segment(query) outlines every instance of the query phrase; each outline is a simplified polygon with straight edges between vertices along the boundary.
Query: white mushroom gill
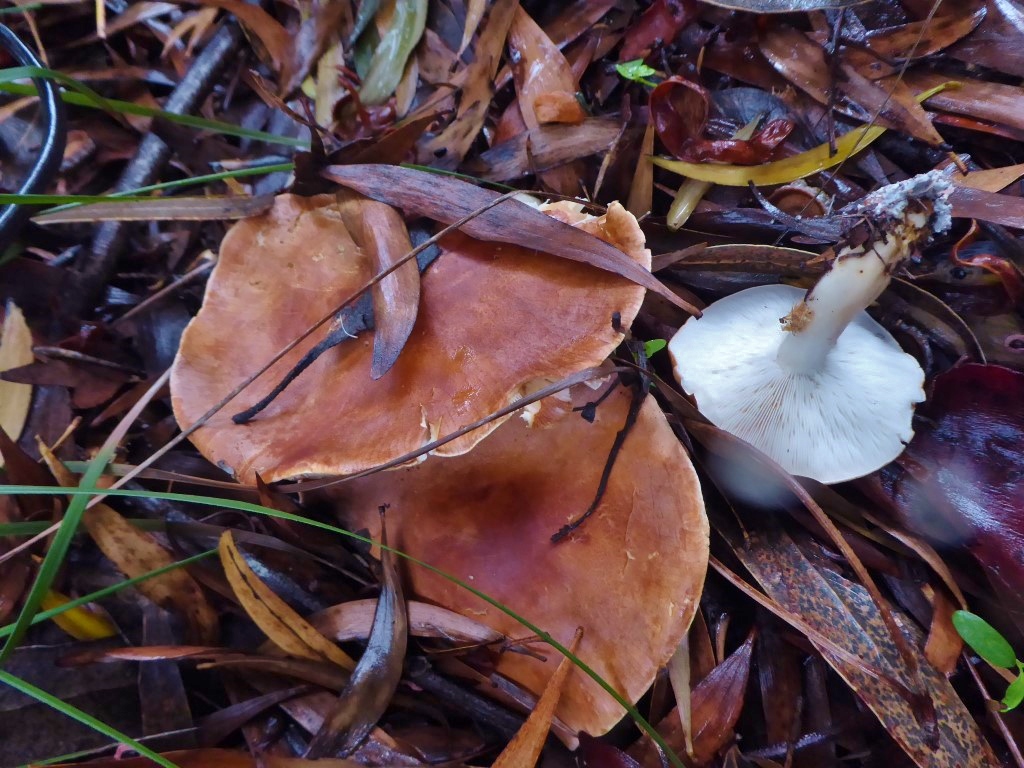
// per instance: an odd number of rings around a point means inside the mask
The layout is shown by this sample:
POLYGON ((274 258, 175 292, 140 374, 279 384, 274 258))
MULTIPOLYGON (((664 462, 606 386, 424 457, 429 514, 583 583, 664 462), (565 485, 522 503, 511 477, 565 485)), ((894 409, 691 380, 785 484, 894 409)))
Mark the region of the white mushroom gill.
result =
POLYGON ((923 400, 924 373, 915 359, 901 350, 890 334, 863 311, 886 287, 893 271, 906 259, 915 243, 949 224, 948 195, 951 187, 946 175, 934 172, 876 191, 849 212, 868 218, 876 235, 872 241, 843 247, 830 269, 809 292, 778 284, 744 290, 710 305, 701 319, 690 319, 669 343, 677 378, 711 422, 754 445, 791 473, 833 483, 864 476, 899 456, 912 434, 913 405, 923 400))

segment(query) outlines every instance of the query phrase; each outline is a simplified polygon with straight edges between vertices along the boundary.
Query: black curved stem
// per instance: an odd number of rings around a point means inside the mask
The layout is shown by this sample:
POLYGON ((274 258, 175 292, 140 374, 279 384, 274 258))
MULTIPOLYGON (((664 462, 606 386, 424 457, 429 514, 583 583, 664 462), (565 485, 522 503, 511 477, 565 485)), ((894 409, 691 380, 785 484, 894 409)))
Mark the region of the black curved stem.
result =
MULTIPOLYGON (((19 189, 17 194, 31 194, 40 192, 49 185, 60 168, 66 142, 66 128, 63 106, 58 87, 54 82, 43 78, 32 78, 40 99, 45 136, 35 163, 19 189)), ((13 203, 0 210, 0 250, 5 249, 13 241, 29 216, 30 209, 23 204, 13 203)), ((6 25, 0 25, 0 42, 21 66, 40 67, 44 66, 36 55, 6 25)))

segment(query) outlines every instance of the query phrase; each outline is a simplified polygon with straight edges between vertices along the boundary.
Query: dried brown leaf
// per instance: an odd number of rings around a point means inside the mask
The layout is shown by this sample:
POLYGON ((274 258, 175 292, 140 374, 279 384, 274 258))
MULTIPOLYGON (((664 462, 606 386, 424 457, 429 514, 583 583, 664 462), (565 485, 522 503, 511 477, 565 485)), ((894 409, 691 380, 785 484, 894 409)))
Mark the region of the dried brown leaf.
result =
MULTIPOLYGON (((733 738, 733 730, 743 706, 750 667, 754 638, 753 632, 743 644, 712 670, 692 691, 691 699, 694 755, 698 762, 706 762, 733 738)), ((686 739, 678 714, 674 709, 657 727, 672 750, 684 752, 686 739)), ((659 751, 650 739, 645 738, 629 751, 646 768, 659 768, 661 761, 659 751)))
MULTIPOLYGON (((701 313, 664 286, 648 271, 613 246, 569 225, 556 221, 533 208, 515 200, 506 200, 476 216, 460 228, 466 235, 487 241, 509 243, 578 261, 624 277, 661 295, 674 304, 696 315, 701 313)), ((332 166, 323 171, 326 177, 372 198, 403 209, 409 214, 426 216, 445 224, 451 224, 494 202, 498 194, 457 179, 410 169, 379 165, 347 166, 332 166)))
MULTIPOLYGON (((565 657, 560 662, 526 721, 516 734, 501 752, 493 764, 493 768, 529 768, 537 763, 545 742, 567 678, 575 666, 570 658, 565 657)), ((569 648, 574 654, 578 648, 584 631, 579 627, 569 648)))
MULTIPOLYGON (((505 640, 506 636, 470 618, 441 607, 410 599, 407 603, 409 631, 412 636, 444 639, 461 644, 489 644, 505 640)), ((312 615, 309 620, 321 633, 339 642, 361 639, 365 639, 369 636, 377 601, 369 599, 344 602, 312 615)))

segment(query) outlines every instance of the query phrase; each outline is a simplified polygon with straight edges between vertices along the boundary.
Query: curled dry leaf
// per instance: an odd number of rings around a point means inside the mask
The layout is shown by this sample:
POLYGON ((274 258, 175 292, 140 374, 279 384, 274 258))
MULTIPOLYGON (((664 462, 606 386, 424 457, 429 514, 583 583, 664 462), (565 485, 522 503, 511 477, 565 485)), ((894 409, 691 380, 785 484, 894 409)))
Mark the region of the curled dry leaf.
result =
MULTIPOLYGON (((132 578, 175 563, 175 558, 148 533, 132 525, 117 511, 103 503, 96 503, 86 510, 81 522, 98 547, 109 560, 127 576, 132 578)), ((197 643, 212 643, 218 638, 219 618, 199 585, 184 568, 179 568, 138 583, 134 587, 157 605, 181 617, 185 624, 187 641, 197 643)), ((42 442, 37 445, 44 460, 58 482, 62 487, 78 487, 78 480, 42 442)))
MULTIPOLYGON (((708 530, 698 483, 690 461, 655 402, 648 397, 618 456, 601 503, 594 514, 563 543, 552 544, 551 534, 586 510, 595 497, 607 454, 630 409, 631 394, 618 388, 598 408, 592 425, 574 411, 599 395, 588 387, 579 385, 568 399, 548 397, 532 416, 533 428, 516 417, 464 456, 355 480, 330 490, 350 527, 377 530, 377 506, 390 503, 388 527, 398 549, 455 575, 524 616, 566 644, 579 626, 585 631, 578 656, 626 698, 635 702, 676 648, 696 609, 707 561, 708 530)), ((412 594, 467 615, 514 638, 526 631, 507 615, 433 572, 414 567, 405 573, 412 594)), ((556 714, 570 728, 602 735, 624 715, 621 707, 587 676, 570 677, 556 714)), ((558 660, 552 653, 545 661, 522 654, 506 653, 498 660, 497 671, 538 694, 545 686, 558 660)))
POLYGON ((661 82, 651 93, 649 107, 651 118, 662 144, 677 158, 695 162, 708 160, 745 165, 759 164, 768 160, 793 129, 793 122, 787 119, 772 120, 750 139, 707 140, 702 136, 709 115, 709 94, 701 85, 676 75, 661 82))
MULTIPOLYGON (((33 362, 33 344, 31 332, 20 309, 12 302, 8 302, 0 335, 0 372, 29 365, 33 362)), ((0 380, 0 428, 15 442, 21 434, 28 416, 32 395, 32 386, 0 380)), ((4 461, 0 455, 0 468, 4 461)))
POLYGON ((276 646, 288 654, 302 658, 316 660, 328 660, 345 669, 354 669, 355 663, 347 654, 321 634, 265 585, 247 563, 235 544, 230 531, 225 531, 221 536, 218 549, 226 577, 239 602, 248 615, 276 646))
MULTIPOLYGON (((315 362, 253 421, 241 427, 222 411, 191 436, 194 443, 212 461, 232 470, 241 482, 252 483, 257 472, 267 481, 306 475, 349 473, 384 463, 480 419, 519 398, 534 382, 556 380, 602 362, 624 337, 613 325, 613 315, 628 329, 642 301, 643 289, 607 272, 513 246, 484 243, 456 233, 440 241, 442 256, 422 276, 422 296, 417 324, 394 368, 376 383, 369 381, 373 353, 367 336, 335 348, 315 362), (325 414, 334 414, 335 424, 325 429, 325 414)), ((269 214, 236 224, 222 243, 220 260, 210 280, 203 308, 184 334, 171 376, 172 399, 179 422, 186 428, 274 353, 317 321, 372 275, 368 257, 353 243, 331 197, 304 198, 281 196, 269 214)), ((538 217, 607 247, 649 275, 649 255, 635 219, 615 203, 603 217, 586 216, 574 205, 556 202, 538 217)), ((325 334, 325 330, 308 338, 233 402, 232 409, 257 402, 325 334)), ((458 455, 470 449, 500 424, 499 420, 438 448, 437 455, 458 455)))

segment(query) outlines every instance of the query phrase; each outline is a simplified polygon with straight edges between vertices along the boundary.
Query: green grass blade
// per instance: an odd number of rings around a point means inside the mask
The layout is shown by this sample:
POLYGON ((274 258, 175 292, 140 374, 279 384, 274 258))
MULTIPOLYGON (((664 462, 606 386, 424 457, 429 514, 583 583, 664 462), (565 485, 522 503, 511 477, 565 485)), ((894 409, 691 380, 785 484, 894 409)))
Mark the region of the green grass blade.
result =
POLYGON ((35 85, 13 82, 30 78, 40 78, 51 79, 71 90, 60 93, 62 100, 74 105, 100 109, 113 113, 164 119, 185 126, 217 133, 305 149, 310 145, 303 139, 281 136, 190 115, 178 114, 125 101, 106 98, 77 80, 55 70, 40 67, 22 66, 0 70, 0 90, 19 95, 38 95, 35 85))
POLYGON ((20 678, 0 669, 0 682, 50 707, 119 743, 126 745, 164 768, 179 768, 176 764, 168 760, 139 742, 68 703, 20 678))
POLYGON ((153 200, 144 193, 200 184, 206 184, 230 178, 243 178, 247 176, 261 176, 271 173, 287 173, 295 170, 295 163, 274 163, 274 164, 206 174, 141 186, 107 195, 0 195, 0 203, 21 203, 25 205, 35 205, 43 203, 51 205, 60 204, 53 208, 48 208, 39 215, 54 213, 88 203, 104 203, 119 200, 153 200), (42 200, 45 198, 60 198, 60 200, 42 200))
POLYGON ((385 549, 413 564, 427 569, 488 603, 523 626, 568 659, 615 700, 634 721, 662 750, 675 768, 686 768, 679 757, 668 747, 663 738, 632 704, 625 699, 595 671, 541 628, 487 594, 449 573, 392 547, 388 547, 373 539, 330 524, 249 502, 180 493, 115 489, 106 490, 58 488, 35 486, 0 485, 0 494, 19 495, 41 495, 70 494, 84 498, 101 493, 113 497, 134 497, 229 509, 278 518, 312 527, 385 549))
POLYGON ((12 630, 0 652, 0 664, 7 660, 25 635, 47 592, 50 588, 63 562, 86 508, 89 498, 99 491, 94 486, 112 457, 112 452, 104 451, 96 455, 80 482, 78 489, 49 489, 58 492, 65 491, 79 491, 71 501, 37 574, 35 581, 25 601, 12 630))
MULTIPOLYGON (((117 583, 83 596, 74 599, 53 608, 37 613, 32 620, 33 625, 52 618, 64 612, 110 596, 124 589, 146 580, 194 563, 218 553, 216 549, 211 549, 195 555, 117 583)), ((0 637, 6 637, 13 633, 15 625, 9 624, 0 628, 0 637)))

